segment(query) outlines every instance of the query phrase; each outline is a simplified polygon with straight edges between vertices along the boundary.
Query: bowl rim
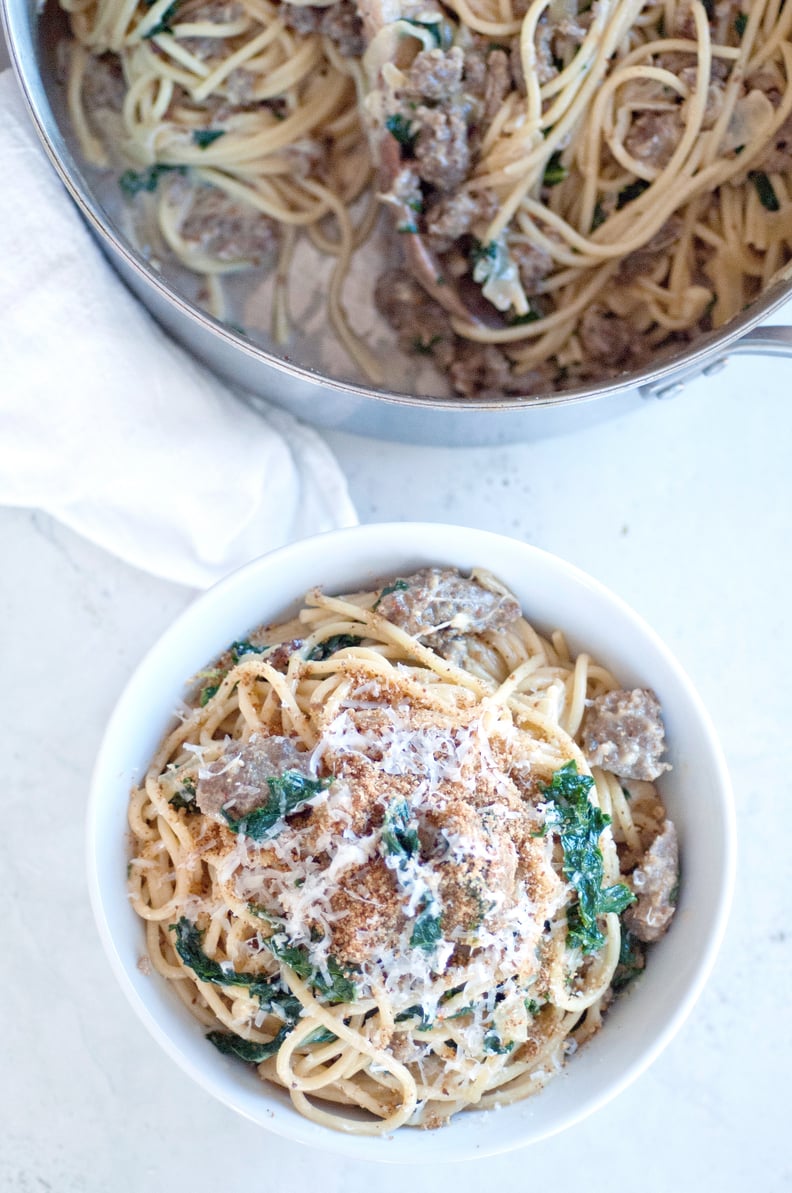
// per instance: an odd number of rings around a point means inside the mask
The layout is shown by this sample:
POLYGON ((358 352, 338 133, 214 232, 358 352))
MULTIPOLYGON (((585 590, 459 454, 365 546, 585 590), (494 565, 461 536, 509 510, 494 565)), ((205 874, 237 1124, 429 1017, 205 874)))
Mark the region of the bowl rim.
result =
MULTIPOLYGON (((199 1086, 245 1118, 292 1141, 359 1159, 396 1163, 460 1161, 499 1154, 546 1139, 572 1126, 612 1100, 648 1068, 678 1032, 697 1001, 711 973, 726 930, 736 875, 736 818, 732 786, 724 754, 712 721, 691 680, 659 635, 622 598, 576 566, 547 551, 502 534, 453 524, 393 521, 355 526, 311 536, 275 549, 238 568, 191 601, 150 646, 128 678, 106 725, 93 771, 86 816, 86 842, 89 898, 104 951, 129 1004, 160 1046, 199 1086), (118 898, 104 888, 99 867, 103 841, 100 831, 100 807, 108 782, 121 777, 114 744, 146 685, 147 675, 207 608, 222 604, 262 570, 287 570, 320 540, 325 548, 342 551, 353 540, 372 543, 395 532, 403 546, 393 545, 394 554, 408 555, 415 537, 437 535, 436 550, 443 539, 474 535, 476 554, 484 555, 487 546, 514 549, 610 604, 618 617, 632 624, 660 654, 694 708, 707 749, 717 792, 723 841, 717 898, 703 951, 698 955, 683 996, 664 1024, 607 1086, 543 1126, 527 1123, 519 1136, 500 1143, 475 1142, 457 1149, 454 1155, 433 1156, 430 1148, 384 1146, 395 1136, 367 1137, 337 1132, 299 1116, 274 1114, 264 1096, 256 1113, 215 1074, 214 1064, 197 1063, 177 1046, 139 993, 114 938, 109 922, 110 908, 118 898)), ((426 1131, 398 1132, 398 1139, 427 1139, 426 1131)), ((364 570, 360 560, 349 567, 351 576, 364 570)))

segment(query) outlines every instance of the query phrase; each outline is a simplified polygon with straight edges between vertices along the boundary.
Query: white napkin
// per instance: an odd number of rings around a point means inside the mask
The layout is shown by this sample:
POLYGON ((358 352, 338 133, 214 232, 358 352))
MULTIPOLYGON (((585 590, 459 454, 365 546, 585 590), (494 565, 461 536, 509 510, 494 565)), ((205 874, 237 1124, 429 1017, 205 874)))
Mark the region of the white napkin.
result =
POLYGON ((280 410, 258 415, 168 338, 107 265, 41 149, 10 71, 0 77, 0 503, 40 508, 128 562, 169 579, 193 586, 205 586, 255 556, 304 535, 356 523, 342 471, 317 435, 280 410))

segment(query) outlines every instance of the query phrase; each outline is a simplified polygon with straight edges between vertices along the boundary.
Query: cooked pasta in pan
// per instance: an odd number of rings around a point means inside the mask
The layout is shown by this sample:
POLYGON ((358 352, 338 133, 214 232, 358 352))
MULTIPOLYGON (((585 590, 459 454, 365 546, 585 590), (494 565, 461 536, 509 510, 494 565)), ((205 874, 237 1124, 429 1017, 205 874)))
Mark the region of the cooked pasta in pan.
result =
POLYGON ((71 116, 86 156, 96 164, 128 163, 119 180, 126 194, 155 193, 160 236, 179 261, 206 279, 206 302, 218 317, 229 319, 221 279, 227 273, 261 266, 275 272, 271 333, 283 345, 289 338, 289 287, 307 283, 292 268, 297 237, 306 236, 335 262, 326 296, 331 325, 363 375, 398 389, 397 379, 384 377, 378 355, 351 326, 343 294, 351 258, 367 243, 379 208, 388 208, 396 258, 368 263, 372 298, 404 349, 430 358, 458 394, 547 392, 640 367, 709 329, 721 327, 755 299, 789 261, 792 232, 792 39, 792 11, 779 0, 671 0, 361 0, 312 5, 271 0, 62 0, 73 28, 68 87, 71 116))

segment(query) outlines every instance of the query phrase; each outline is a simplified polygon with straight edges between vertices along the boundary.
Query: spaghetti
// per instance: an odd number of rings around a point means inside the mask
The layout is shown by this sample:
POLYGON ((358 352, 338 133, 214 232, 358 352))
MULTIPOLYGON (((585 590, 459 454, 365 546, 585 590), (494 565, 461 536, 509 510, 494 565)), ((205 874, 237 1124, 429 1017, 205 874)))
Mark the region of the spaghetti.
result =
MULTIPOLYGON (((371 166, 359 123, 356 94, 361 68, 318 34, 302 34, 288 25, 278 0, 157 0, 140 6, 115 0, 64 0, 75 36, 68 53, 67 104, 85 158, 94 166, 127 165, 119 180, 127 196, 154 194, 157 228, 165 245, 184 266, 206 278, 206 304, 219 319, 228 318, 221 277, 277 261, 272 317, 272 338, 285 343, 289 330, 287 287, 296 236, 304 231, 322 253, 336 259, 327 296, 330 319, 338 336, 364 373, 377 378, 379 363, 349 327, 340 292, 351 254, 369 234, 376 211, 373 195, 356 224, 349 210, 370 185, 371 166)), ((358 48, 354 30, 342 21, 339 36, 348 53, 358 48)))
POLYGON ((699 3, 646 4, 643 0, 605 0, 583 5, 534 0, 523 14, 519 5, 448 0, 469 37, 454 32, 451 49, 420 54, 407 68, 382 67, 378 77, 378 112, 402 146, 392 195, 405 188, 405 170, 419 186, 417 231, 439 247, 439 275, 447 287, 453 276, 472 278, 490 305, 470 302, 462 314, 437 286, 414 322, 407 319, 407 305, 381 300, 406 342, 411 334, 448 369, 460 393, 489 389, 534 393, 639 367, 705 330, 722 326, 753 301, 789 262, 792 213, 789 197, 792 141, 792 16, 781 4, 699 3), (456 136, 454 119, 477 76, 479 123, 476 146, 456 136), (444 135, 447 188, 426 185, 425 158, 438 148, 444 135), (465 167, 465 181, 457 185, 455 170, 465 167))
POLYGON ((380 362, 350 326, 341 294, 351 258, 369 239, 380 201, 391 210, 407 273, 389 270, 377 281, 375 301, 407 350, 429 356, 459 394, 506 392, 536 394, 625 372, 731 320, 788 266, 792 233, 792 11, 779 0, 720 0, 446 0, 338 0, 319 6, 270 0, 60 0, 73 24, 68 93, 72 121, 88 161, 106 166, 112 156, 132 165, 126 189, 155 191, 161 238, 180 262, 206 278, 206 301, 218 318, 228 318, 221 276, 276 260, 272 337, 283 344, 289 335, 288 282, 299 232, 336 261, 328 292, 329 317, 341 342, 371 381, 382 382, 380 362), (95 82, 104 70, 116 73, 114 96, 95 82), (364 211, 353 220, 354 201, 366 195, 364 211))
POLYGON ((573 659, 560 632, 545 640, 524 620, 515 600, 489 573, 427 569, 374 591, 333 598, 313 589, 294 621, 256 631, 203 674, 179 725, 165 738, 129 807, 134 847, 128 873, 132 905, 146 923, 149 958, 221 1050, 256 1065, 262 1079, 284 1086, 300 1114, 338 1130, 382 1135, 403 1124, 437 1127, 463 1108, 501 1106, 538 1091, 574 1050, 597 1030, 614 992, 643 962, 639 940, 657 939, 674 913, 668 878, 677 865, 664 844, 672 830, 653 782, 625 779, 624 774, 661 774, 662 729, 647 722, 635 736, 645 692, 619 693, 612 675, 582 654, 573 659), (613 748, 619 779, 586 759, 613 748), (628 736, 602 728, 614 710, 628 736))

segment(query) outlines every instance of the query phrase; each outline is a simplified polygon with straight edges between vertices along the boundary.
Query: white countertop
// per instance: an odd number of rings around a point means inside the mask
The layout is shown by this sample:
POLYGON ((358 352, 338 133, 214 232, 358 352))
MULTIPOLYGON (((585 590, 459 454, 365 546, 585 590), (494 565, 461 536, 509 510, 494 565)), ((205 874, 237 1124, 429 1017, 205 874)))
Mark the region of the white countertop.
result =
POLYGON ((568 1133, 526 1151, 457 1168, 389 1169, 308 1152, 243 1121, 198 1089, 160 1051, 128 1008, 102 954, 88 905, 83 856, 83 817, 93 757, 112 704, 141 654, 191 597, 190 592, 133 570, 35 512, 1 510, 0 715, 7 761, 0 865, 11 915, 3 938, 6 965, 0 988, 4 1027, 0 1040, 0 1190, 99 1193, 150 1190, 306 1193, 477 1191, 490 1188, 605 1193, 627 1186, 651 1193, 705 1189, 726 1193, 792 1189, 788 1115, 792 1043, 789 884, 792 832, 790 766, 792 534, 792 363, 739 360, 716 378, 695 383, 675 402, 646 404, 629 417, 549 442, 484 449, 408 448, 335 434, 328 437, 346 468, 362 521, 419 518, 475 525, 511 534, 563 555, 615 589, 656 627, 694 678, 717 723, 733 773, 740 829, 739 877, 730 929, 709 987, 682 1031, 649 1073, 601 1112, 568 1133))

